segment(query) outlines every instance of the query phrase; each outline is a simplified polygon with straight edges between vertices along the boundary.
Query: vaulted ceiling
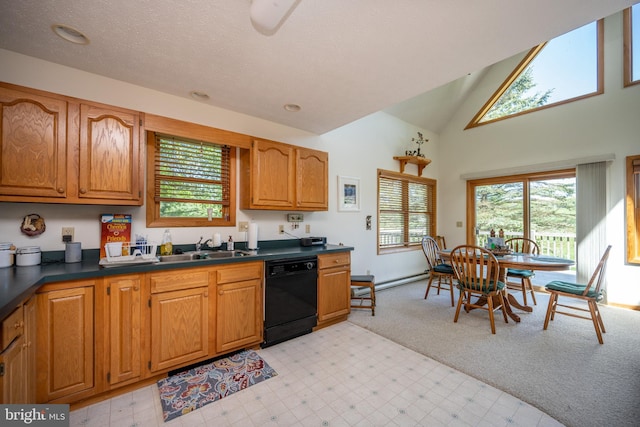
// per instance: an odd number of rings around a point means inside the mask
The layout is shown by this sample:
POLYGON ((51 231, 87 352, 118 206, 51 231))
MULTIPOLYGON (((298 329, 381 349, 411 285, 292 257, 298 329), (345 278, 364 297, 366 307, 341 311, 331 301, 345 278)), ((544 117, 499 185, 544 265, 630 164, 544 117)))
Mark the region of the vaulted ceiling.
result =
POLYGON ((430 129, 441 126, 446 114, 460 99, 442 86, 587 23, 610 15, 632 5, 636 0, 393 0, 296 0, 292 9, 276 32, 266 32, 255 27, 249 17, 251 0, 0 0, 0 48, 12 51, 182 97, 196 91, 210 95, 208 100, 198 101, 319 134, 327 132, 377 111, 384 110, 416 125, 430 129), (85 34, 91 42, 86 45, 73 44, 56 36, 51 29, 54 24, 68 25, 85 34), (449 105, 427 106, 434 93, 449 105), (298 104, 302 110, 293 113, 284 109, 284 104, 298 104))

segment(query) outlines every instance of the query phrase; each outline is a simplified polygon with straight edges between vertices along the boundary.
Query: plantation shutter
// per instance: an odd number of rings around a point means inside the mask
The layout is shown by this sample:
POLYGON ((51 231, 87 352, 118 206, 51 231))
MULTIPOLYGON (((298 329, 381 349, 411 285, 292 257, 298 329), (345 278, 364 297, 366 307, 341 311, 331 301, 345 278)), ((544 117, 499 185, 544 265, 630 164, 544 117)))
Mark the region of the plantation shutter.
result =
POLYGON ((230 147, 207 142, 197 141, 156 134, 155 149, 156 154, 154 168, 155 184, 155 202, 181 202, 215 204, 219 204, 228 209, 230 203, 229 198, 230 162, 230 147))
POLYGON ((415 177, 383 171, 379 171, 378 188, 378 214, 379 230, 378 241, 379 249, 404 247, 420 245, 423 235, 435 235, 435 181, 430 179, 415 177))

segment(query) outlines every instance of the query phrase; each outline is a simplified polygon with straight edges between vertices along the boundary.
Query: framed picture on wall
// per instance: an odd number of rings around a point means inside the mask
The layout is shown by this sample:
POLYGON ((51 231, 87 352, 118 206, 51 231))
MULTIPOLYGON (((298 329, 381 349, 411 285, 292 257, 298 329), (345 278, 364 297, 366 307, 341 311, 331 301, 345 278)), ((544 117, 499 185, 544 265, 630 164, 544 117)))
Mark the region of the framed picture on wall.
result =
POLYGON ((354 177, 338 176, 338 211, 360 211, 360 179, 354 177))

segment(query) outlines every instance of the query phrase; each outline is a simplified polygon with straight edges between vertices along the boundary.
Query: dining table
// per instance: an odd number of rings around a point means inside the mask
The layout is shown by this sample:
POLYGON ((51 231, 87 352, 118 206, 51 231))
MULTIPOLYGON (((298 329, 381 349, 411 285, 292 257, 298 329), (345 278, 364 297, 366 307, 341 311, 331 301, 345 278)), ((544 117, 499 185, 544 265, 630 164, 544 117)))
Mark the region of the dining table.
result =
MULTIPOLYGON (((497 260, 499 265, 499 280, 507 284, 506 275, 509 268, 514 269, 538 271, 560 271, 569 269, 576 263, 572 260, 548 255, 537 255, 526 253, 507 253, 503 254, 495 254, 497 260)), ((507 315, 515 321, 520 323, 520 317, 513 311, 512 307, 527 312, 533 312, 533 307, 522 304, 511 294, 505 289, 505 308, 507 315)), ((442 250, 438 253, 444 261, 449 261, 451 250, 442 250)), ((482 297, 476 304, 483 305, 482 297)))

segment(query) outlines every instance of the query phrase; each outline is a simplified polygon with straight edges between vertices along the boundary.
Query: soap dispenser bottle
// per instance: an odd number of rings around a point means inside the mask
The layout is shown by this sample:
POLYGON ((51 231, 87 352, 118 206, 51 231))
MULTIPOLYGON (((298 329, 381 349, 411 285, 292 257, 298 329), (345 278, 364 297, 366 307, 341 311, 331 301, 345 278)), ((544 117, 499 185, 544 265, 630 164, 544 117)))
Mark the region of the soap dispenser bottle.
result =
POLYGON ((234 243, 232 239, 232 237, 230 234, 227 244, 227 250, 229 251, 233 251, 234 249, 234 243))
POLYGON ((171 255, 173 251, 171 234, 169 229, 166 229, 164 232, 161 244, 160 251, 160 255, 163 256, 167 255, 171 255))

